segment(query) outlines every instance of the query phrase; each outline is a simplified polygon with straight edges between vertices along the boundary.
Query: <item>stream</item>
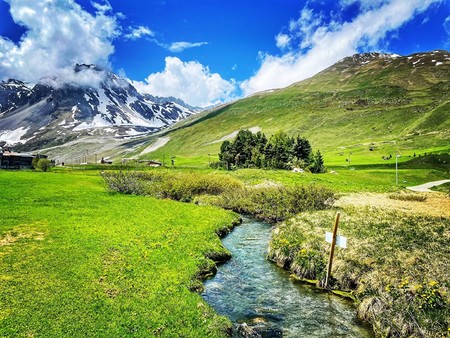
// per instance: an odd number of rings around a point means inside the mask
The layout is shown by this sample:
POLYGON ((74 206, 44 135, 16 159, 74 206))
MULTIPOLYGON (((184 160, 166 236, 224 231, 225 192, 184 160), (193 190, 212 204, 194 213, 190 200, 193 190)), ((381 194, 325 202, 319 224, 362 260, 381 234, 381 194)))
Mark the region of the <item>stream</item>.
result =
MULTIPOLYGON (((236 228, 222 240, 224 245, 231 253, 233 258, 226 263, 219 266, 216 276, 205 282, 205 290, 202 294, 203 298, 220 314, 229 318, 236 324, 243 323, 259 328, 260 336, 265 337, 373 337, 371 331, 357 322, 356 317, 356 310, 350 301, 344 300, 339 297, 325 293, 311 286, 292 282, 289 278, 289 273, 265 259, 271 232, 271 225, 250 219, 244 219, 244 223, 236 228)), ((240 325, 235 325, 233 337, 241 337, 237 329, 240 325)))

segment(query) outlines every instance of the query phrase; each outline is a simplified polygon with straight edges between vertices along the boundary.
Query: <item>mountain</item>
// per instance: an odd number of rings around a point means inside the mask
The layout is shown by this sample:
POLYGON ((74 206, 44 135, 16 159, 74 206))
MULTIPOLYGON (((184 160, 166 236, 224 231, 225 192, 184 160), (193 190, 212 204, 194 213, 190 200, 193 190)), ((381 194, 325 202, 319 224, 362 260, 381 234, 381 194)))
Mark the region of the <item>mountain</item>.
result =
POLYGON ((61 145, 87 136, 123 138, 129 138, 156 132, 195 113, 194 108, 175 98, 161 98, 139 93, 128 81, 111 72, 105 71, 94 65, 77 64, 71 77, 78 82, 67 82, 55 77, 43 78, 36 85, 32 86, 15 79, 0 82, 0 142, 6 143, 19 150, 32 150, 61 145), (98 82, 90 85, 90 83, 92 78, 98 82))
MULTIPOLYGON (((327 164, 344 164, 349 154, 361 163, 383 162, 382 158, 398 152, 407 156, 428 152, 450 152, 450 53, 446 51, 435 51, 405 56, 377 53, 358 54, 345 58, 314 76, 285 88, 265 91, 237 101, 206 113, 201 113, 173 126, 161 134, 166 140, 171 139, 164 146, 142 157, 161 158, 163 154, 171 154, 185 163, 208 163, 208 153, 216 160, 220 145, 223 140, 232 138, 241 129, 261 130, 268 136, 281 129, 292 135, 300 134, 310 140, 314 148, 324 150, 327 164)), ((154 142, 155 137, 150 138, 149 143, 154 142)))

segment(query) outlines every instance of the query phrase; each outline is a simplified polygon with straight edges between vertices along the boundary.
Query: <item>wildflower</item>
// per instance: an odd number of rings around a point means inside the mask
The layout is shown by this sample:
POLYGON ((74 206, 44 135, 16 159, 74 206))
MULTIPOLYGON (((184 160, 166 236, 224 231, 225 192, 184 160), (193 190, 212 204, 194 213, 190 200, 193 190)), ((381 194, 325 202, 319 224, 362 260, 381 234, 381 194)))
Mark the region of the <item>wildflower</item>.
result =
POLYGON ((435 286, 439 283, 433 280, 430 280, 429 282, 429 286, 432 287, 433 287, 435 286))

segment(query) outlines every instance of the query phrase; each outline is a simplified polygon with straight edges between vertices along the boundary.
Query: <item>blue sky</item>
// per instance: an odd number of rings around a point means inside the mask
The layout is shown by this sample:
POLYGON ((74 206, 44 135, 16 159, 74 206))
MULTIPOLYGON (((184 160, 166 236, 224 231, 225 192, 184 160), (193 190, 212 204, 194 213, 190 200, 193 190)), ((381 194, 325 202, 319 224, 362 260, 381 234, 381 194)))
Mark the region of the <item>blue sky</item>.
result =
POLYGON ((72 72, 73 63, 96 63, 127 77, 139 90, 156 95, 180 97, 190 104, 204 106, 224 102, 263 90, 282 87, 311 76, 345 57, 358 52, 379 51, 406 55, 416 52, 450 48, 450 0, 341 0, 337 1, 263 0, 148 0, 144 1, 128 0, 0 0, 0 80, 12 77, 35 83, 42 77, 56 76, 66 81, 90 84, 100 79, 87 76, 79 80, 72 72))

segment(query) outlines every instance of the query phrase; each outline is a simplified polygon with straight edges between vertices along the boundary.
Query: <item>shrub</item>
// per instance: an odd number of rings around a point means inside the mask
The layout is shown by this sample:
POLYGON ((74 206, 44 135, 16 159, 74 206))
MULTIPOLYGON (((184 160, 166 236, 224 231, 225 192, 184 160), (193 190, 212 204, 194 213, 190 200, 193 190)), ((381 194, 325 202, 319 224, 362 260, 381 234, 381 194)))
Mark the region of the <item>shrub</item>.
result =
POLYGON ((309 185, 310 186, 274 187, 248 188, 240 190, 235 190, 227 194, 222 195, 218 203, 221 207, 243 213, 249 214, 258 219, 273 223, 282 221, 298 213, 308 210, 318 210, 325 209, 331 206, 335 199, 334 192, 326 188, 309 185))
POLYGON ((146 193, 146 190, 144 182, 142 179, 143 174, 139 172, 129 171, 123 171, 121 170, 116 172, 111 171, 109 172, 102 172, 101 175, 105 181, 109 190, 115 192, 126 194, 131 194, 142 195, 146 193))
POLYGON ((53 164, 50 160, 43 158, 36 160, 35 168, 41 171, 46 172, 52 167, 53 167, 53 164))
POLYGON ((273 223, 284 220, 297 213, 308 210, 318 210, 325 209, 332 205, 335 199, 334 192, 329 189, 312 185, 287 187, 280 186, 258 187, 244 187, 242 183, 231 176, 220 174, 180 173, 150 172, 118 171, 120 172, 103 172, 102 175, 111 191, 130 194, 144 194, 159 198, 165 198, 185 202, 200 202, 210 204, 241 213, 249 214, 258 219, 273 223), (199 196, 217 196, 217 198, 199 198, 199 196))

